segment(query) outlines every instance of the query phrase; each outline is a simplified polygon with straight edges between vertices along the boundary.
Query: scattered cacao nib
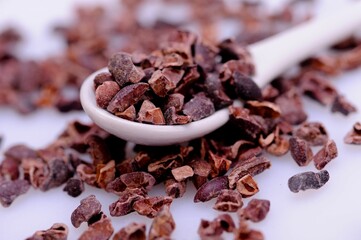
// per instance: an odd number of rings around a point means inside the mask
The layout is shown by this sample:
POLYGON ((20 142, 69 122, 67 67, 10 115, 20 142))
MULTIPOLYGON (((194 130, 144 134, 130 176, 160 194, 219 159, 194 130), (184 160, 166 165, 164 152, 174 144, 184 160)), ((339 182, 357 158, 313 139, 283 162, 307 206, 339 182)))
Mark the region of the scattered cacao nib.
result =
POLYGON ((353 49, 349 51, 347 51, 339 56, 340 66, 341 64, 341 69, 346 70, 351 70, 361 66, 360 55, 361 57, 361 50, 360 43, 358 46, 353 49))
POLYGON ((259 115, 265 118, 277 118, 281 116, 281 111, 279 107, 275 104, 271 102, 263 101, 248 101, 245 103, 245 107, 250 110, 250 114, 257 115, 259 115))
POLYGON ((217 197, 220 193, 221 190, 228 189, 228 180, 227 176, 220 176, 222 177, 217 177, 205 183, 199 188, 198 189, 194 197, 194 202, 204 202, 208 201, 213 198, 217 197))
POLYGON ((118 193, 119 197, 120 198, 109 206, 109 211, 111 216, 123 216, 128 214, 134 211, 133 204, 137 201, 146 197, 146 194, 144 190, 137 188, 133 189, 127 189, 123 191, 118 193))
POLYGON ((313 154, 312 150, 309 145, 306 141, 300 138, 296 137, 291 137, 289 140, 290 146, 290 150, 292 158, 294 159, 299 166, 307 166, 312 159, 313 158, 313 154))
POLYGON ((121 174, 120 179, 124 184, 127 188, 131 188, 135 189, 140 188, 144 189, 147 191, 148 191, 152 188, 156 181, 154 177, 150 174, 145 172, 133 172, 129 173, 121 174))
POLYGON ((146 216, 150 218, 154 218, 162 208, 163 207, 171 204, 173 200, 171 197, 163 196, 156 196, 154 197, 148 197, 135 201, 133 205, 134 210, 140 214, 146 216))
POLYGON ((201 239, 221 239, 221 236, 223 232, 223 230, 217 221, 210 221, 202 219, 201 220, 200 224, 198 228, 198 233, 201 239))
POLYGON ((360 122, 356 122, 353 126, 352 130, 348 132, 344 138, 344 142, 347 144, 351 144, 360 145, 361 143, 361 124, 360 122))
POLYGON ((71 221, 74 227, 78 228, 83 222, 87 222, 94 216, 100 213, 101 211, 101 206, 100 202, 96 199, 95 195, 90 195, 80 201, 80 205, 72 212, 71 217, 71 221))
POLYGON ((116 94, 119 92, 120 88, 118 84, 116 82, 112 81, 105 81, 105 82, 98 86, 96 90, 95 91, 95 96, 96 102, 98 106, 105 109, 116 94))
POLYGON ((330 81, 320 74, 316 73, 318 72, 308 72, 301 77, 300 82, 300 87, 306 95, 308 95, 316 100, 322 104, 326 105, 330 105, 334 100, 334 99, 337 95, 337 91, 336 90, 332 85, 330 81))
POLYGON ((277 156, 281 156, 287 153, 289 150, 290 145, 289 140, 282 136, 279 132, 279 128, 277 126, 274 132, 273 131, 274 136, 273 141, 271 144, 266 147, 266 151, 271 154, 277 156))
POLYGON ((11 180, 15 180, 19 178, 20 176, 20 169, 21 161, 9 157, 5 157, 2 161, 0 165, 0 176, 2 176, 11 180))
POLYGON ((64 188, 63 187, 63 191, 67 192, 69 196, 76 197, 80 195, 84 190, 84 183, 81 179, 74 177, 69 179, 68 180, 64 188))
POLYGON ((258 186, 256 182, 250 174, 246 174, 246 175, 242 177, 237 181, 236 186, 237 191, 241 194, 244 198, 252 196, 258 192, 259 190, 258 186))
POLYGON ((96 184, 96 178, 97 178, 94 167, 90 165, 84 164, 79 164, 76 169, 76 172, 80 179, 86 183, 92 186, 95 186, 96 184))
POLYGON ((89 145, 88 152, 90 154, 92 161, 93 165, 97 166, 99 164, 104 164, 108 163, 111 159, 112 157, 105 140, 102 138, 96 135, 90 135, 86 140, 87 144, 89 145))
POLYGON ((190 166, 186 165, 184 165, 184 166, 172 169, 171 171, 174 178, 179 182, 183 181, 190 177, 192 177, 194 173, 192 168, 190 166))
POLYGON ((211 166, 211 174, 210 172, 211 177, 214 177, 224 175, 230 168, 232 162, 226 158, 212 153, 213 152, 209 152, 209 162, 211 166))
POLYGON ((170 238, 172 233, 174 230, 176 226, 176 224, 172 216, 168 205, 166 205, 162 207, 162 208, 157 214, 153 220, 152 224, 149 231, 149 240, 164 239, 170 238))
POLYGON ((146 240, 146 225, 143 223, 135 223, 133 222, 122 228, 117 232, 114 234, 113 239, 114 240, 146 240))
POLYGON ((145 76, 144 72, 139 69, 135 67, 132 61, 131 56, 125 53, 121 52, 113 54, 109 61, 108 66, 109 72, 113 75, 114 79, 121 87, 125 84, 129 82, 133 83, 137 83, 145 76))
POLYGON ((17 197, 25 193, 29 190, 30 186, 29 182, 25 180, 18 179, 16 180, 10 180, 0 181, 0 202, 3 207, 9 207, 17 197))
POLYGON ((191 100, 184 104, 183 113, 188 116, 191 117, 192 121, 196 121, 204 118, 209 116, 215 112, 214 104, 213 104, 211 100, 204 95, 202 94, 196 94, 198 95, 194 96, 191 100))
POLYGON ((234 167, 228 176, 229 183, 229 187, 230 189, 234 189, 235 188, 238 181, 240 179, 246 175, 249 174, 252 176, 256 175, 262 172, 270 167, 271 165, 270 161, 266 158, 262 156, 258 157, 253 157, 239 163, 234 167))
POLYGON ((339 112, 342 114, 346 116, 349 115, 349 114, 357 111, 356 107, 349 102, 348 102, 344 96, 336 96, 332 104, 331 111, 334 112, 339 112))
POLYGON ((318 170, 322 170, 329 162, 338 156, 338 152, 336 144, 333 140, 328 140, 328 141, 315 155, 313 159, 315 166, 318 170))
POLYGON ((240 212, 241 216, 244 218, 253 222, 259 222, 263 220, 267 215, 269 211, 270 207, 270 201, 268 200, 256 199, 252 199, 245 208, 241 209, 240 212))
POLYGON ((275 99, 275 103, 279 106, 282 113, 282 114, 281 118, 289 123, 293 125, 295 125, 299 124, 303 122, 307 119, 307 114, 305 113, 301 97, 299 93, 296 90, 292 89, 282 94, 275 99))
POLYGON ((112 160, 105 164, 98 164, 96 167, 96 177, 95 182, 96 180, 96 185, 102 188, 104 188, 108 185, 107 184, 114 180, 115 176, 115 162, 116 161, 112 160))
POLYGON ((121 89, 113 98, 109 103, 107 107, 107 110, 112 113, 124 112, 126 109, 135 104, 140 100, 141 100, 146 91, 149 89, 149 85, 146 83, 137 83, 135 84, 129 85, 122 88, 121 89))
POLYGON ((318 146, 326 144, 328 140, 328 133, 322 123, 316 122, 305 122, 295 130, 294 134, 295 136, 305 140, 306 141, 312 146, 318 146))
POLYGON ((60 159, 52 159, 52 160, 48 162, 47 167, 47 174, 44 178, 39 187, 42 191, 46 191, 52 188, 58 187, 59 186, 66 182, 71 176, 72 175, 72 171, 70 170, 68 165, 64 160, 60 159))
POLYGON ((235 231, 235 240, 263 240, 265 239, 263 235, 260 231, 254 230, 249 228, 247 221, 243 218, 241 217, 240 219, 239 226, 235 231))
POLYGON ((89 225, 89 227, 83 232, 79 238, 79 240, 90 240, 94 239, 101 240, 109 240, 112 235, 114 231, 114 229, 111 223, 111 220, 105 214, 101 213, 100 214, 99 220, 89 225))
POLYGON ((170 172, 173 168, 179 167, 181 166, 182 158, 183 157, 178 154, 171 154, 163 157, 159 160, 155 162, 150 163, 147 168, 148 172, 154 176, 157 180, 159 180, 167 176, 165 175, 170 172))
POLYGON ((181 198, 184 194, 186 191, 186 181, 184 181, 178 182, 177 180, 173 179, 168 179, 164 181, 165 186, 165 190, 167 195, 173 198, 181 198))
POLYGON ((190 165, 192 168, 194 172, 194 175, 192 179, 196 189, 199 189, 202 185, 206 183, 209 175, 211 171, 211 166, 208 162, 204 160, 199 159, 191 162, 190 165))
POLYGON ((211 221, 206 220, 202 219, 199 226, 198 231, 198 233, 201 239, 222 239, 221 236, 222 235, 224 231, 229 232, 233 232, 235 228, 235 224, 232 218, 229 214, 221 214, 211 221))
POLYGON ((243 206, 242 196, 241 195, 238 191, 228 189, 225 189, 221 190, 218 196, 215 204, 213 208, 220 211, 231 212, 235 212, 240 208, 243 206))
POLYGON ((45 230, 36 231, 31 237, 25 239, 28 240, 43 240, 48 239, 67 240, 68 238, 68 228, 65 224, 61 223, 54 223, 49 229, 45 230))
POLYGON ((11 158, 15 160, 20 161, 25 158, 36 158, 37 156, 37 155, 36 151, 27 146, 22 144, 17 144, 19 145, 15 145, 7 149, 4 154, 7 157, 11 158))
POLYGON ((243 130, 246 135, 253 139, 256 139, 261 132, 262 131, 262 127, 261 125, 254 116, 250 114, 249 110, 245 108, 239 107, 230 106, 229 108, 230 114, 230 119, 235 122, 240 129, 243 130))
POLYGON ((324 170, 321 171, 317 173, 315 173, 310 171, 297 174, 293 176, 288 180, 288 184, 289 188, 292 192, 296 193, 300 191, 304 191, 310 189, 318 189, 322 187, 325 183, 327 183, 330 177, 328 171, 324 170))

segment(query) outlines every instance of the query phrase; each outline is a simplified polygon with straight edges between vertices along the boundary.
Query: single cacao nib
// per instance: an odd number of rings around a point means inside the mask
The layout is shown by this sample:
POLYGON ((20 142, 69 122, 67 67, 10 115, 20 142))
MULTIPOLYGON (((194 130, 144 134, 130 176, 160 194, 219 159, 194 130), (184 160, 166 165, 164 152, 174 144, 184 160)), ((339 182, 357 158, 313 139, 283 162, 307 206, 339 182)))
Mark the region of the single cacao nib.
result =
POLYGON ((306 141, 312 146, 318 146, 326 144, 328 140, 328 133, 322 123, 316 122, 306 122, 297 128, 294 134, 295 136, 305 140, 306 141))
POLYGON ((173 199, 170 197, 158 196, 154 196, 156 197, 148 197, 135 201, 133 205, 134 210, 140 214, 146 216, 150 218, 154 218, 164 206, 168 206, 172 203, 173 199))
POLYGON ((103 72, 98 74, 97 74, 94 79, 94 89, 96 89, 105 82, 108 81, 113 81, 113 78, 111 73, 107 72, 103 72))
POLYGON ((158 213, 153 220, 152 224, 149 231, 149 240, 164 239, 170 238, 172 233, 174 230, 176 226, 175 222, 172 216, 168 205, 165 205, 158 213))
POLYGON ((70 178, 66 183, 65 188, 64 186, 63 191, 67 192, 69 196, 75 197, 79 196, 84 190, 84 183, 81 179, 77 178, 70 178))
POLYGON ((155 94, 161 97, 166 97, 169 91, 170 91, 176 88, 177 84, 177 81, 171 81, 175 79, 172 79, 168 76, 162 71, 160 70, 158 70, 154 72, 148 82, 151 88, 155 94))
POLYGON ((25 180, 18 179, 16 180, 0 181, 0 202, 3 207, 9 207, 16 198, 21 195, 25 193, 29 190, 30 186, 29 182, 25 180))
POLYGON ((55 223, 49 229, 45 230, 36 231, 33 235, 33 236, 25 239, 27 240, 43 240, 48 239, 67 240, 68 238, 68 228, 65 224, 61 223, 55 223))
POLYGON ((312 159, 313 158, 313 154, 312 150, 309 145, 306 141, 296 137, 293 137, 289 139, 290 145, 290 149, 292 158, 294 159, 299 166, 307 166, 312 159))
POLYGON ((216 202, 213 208, 220 211, 231 212, 235 212, 244 205, 243 204, 243 203, 241 194, 237 191, 228 189, 224 189, 223 191, 222 189, 217 198, 216 202))
POLYGON ((171 106, 173 107, 168 108, 164 113, 165 122, 169 125, 181 125, 189 123, 192 120, 190 116, 186 116, 177 114, 176 111, 175 107, 171 106))
POLYGON ((232 170, 228 176, 229 184, 229 188, 233 189, 235 188, 238 181, 240 179, 246 175, 249 174, 252 176, 256 175, 262 172, 270 167, 271 165, 270 161, 266 158, 262 156, 258 157, 253 157, 245 161, 243 161, 237 164, 232 170))
POLYGON ((128 214, 134 211, 133 204, 137 201, 146 197, 145 191, 140 188, 136 188, 134 189, 127 189, 119 193, 118 192, 119 198, 119 199, 111 204, 110 203, 109 209, 110 215, 113 216, 123 216, 128 214))
POLYGON ((153 103, 148 100, 144 100, 142 104, 140 109, 138 113, 138 116, 137 121, 147 123, 158 125, 164 125, 165 123, 165 121, 163 113, 161 109, 156 107, 153 103))
POLYGON ((95 91, 95 98, 98 106, 105 109, 116 94, 119 92, 120 88, 118 84, 116 82, 112 81, 107 81, 99 85, 95 91))
POLYGON ((294 89, 292 89, 282 94, 275 99, 275 103, 279 106, 282 113, 282 114, 281 118, 293 125, 299 124, 303 122, 307 119, 307 114, 305 113, 301 97, 299 93, 294 89))
POLYGON ((321 172, 315 173, 310 171, 297 174, 293 176, 288 180, 288 184, 289 188, 292 192, 296 193, 300 191, 304 191, 310 189, 318 189, 322 187, 325 183, 327 183, 330 177, 328 172, 325 170, 319 171, 321 172))
POLYGON ((222 239, 221 236, 223 233, 225 231, 229 233, 233 232, 235 229, 235 224, 232 218, 229 214, 221 214, 211 221, 206 220, 202 219, 198 228, 198 235, 199 233, 201 239, 222 239))
POLYGON ((252 221, 253 222, 259 222, 263 220, 267 215, 269 211, 270 207, 270 201, 268 200, 256 199, 252 199, 245 208, 241 210, 240 214, 246 219, 248 219, 252 221))
POLYGON ((313 159, 314 163, 315 163, 315 167, 319 170, 323 169, 329 162, 338 156, 338 151, 336 145, 336 144, 333 140, 329 140, 323 147, 323 148, 319 150, 320 151, 316 153, 313 159))
POLYGON ((225 90, 220 80, 216 74, 208 74, 205 80, 205 84, 206 92, 211 99, 217 109, 219 109, 228 106, 232 104, 232 100, 230 98, 225 92, 225 90))
POLYGON ((356 107, 349 102, 348 102, 344 96, 336 96, 332 104, 331 111, 334 112, 339 112, 342 114, 346 116, 349 115, 349 114, 357 111, 356 107))
POLYGON ((133 222, 122 228, 117 232, 114 234, 113 239, 114 240, 146 240, 146 225, 143 223, 135 223, 133 222))
POLYGON ((79 240, 89 240, 93 239, 102 240, 109 240, 112 235, 114 231, 114 229, 111 223, 111 220, 107 216, 102 213, 100 213, 98 217, 100 219, 90 224, 89 225, 89 226, 82 234, 79 238, 79 240))
POLYGON ((144 72, 139 69, 136 68, 133 63, 130 55, 122 52, 120 52, 113 55, 112 55, 109 61, 108 66, 109 71, 112 75, 113 76, 115 81, 121 86, 128 82, 135 83, 139 82, 145 75, 144 72))
POLYGON ((123 112, 128 108, 133 105, 137 103, 140 99, 141 100, 146 91, 149 89, 149 85, 145 83, 136 83, 122 88, 113 98, 109 103, 107 110, 112 113, 123 112))
POLYGON ((330 105, 334 100, 334 99, 337 95, 337 92, 335 88, 331 83, 330 81, 320 74, 316 72, 312 71, 310 71, 303 75, 300 80, 300 87, 304 92, 307 95, 313 98, 322 104, 326 105, 330 105))
POLYGON ((183 95, 179 93, 175 93, 168 95, 166 101, 165 106, 164 104, 164 109, 168 109, 172 107, 174 107, 175 112, 179 112, 183 109, 184 101, 184 95, 183 95))
POLYGON ((80 205, 72 212, 71 217, 71 221, 74 227, 78 228, 83 222, 87 222, 94 216, 100 213, 101 211, 101 205, 94 195, 91 195, 81 200, 80 205))
POLYGON ((188 116, 194 121, 196 121, 204 118, 209 116, 215 112, 215 110, 214 105, 210 99, 203 95, 199 94, 195 95, 190 101, 184 104, 184 106, 183 113, 188 116))
POLYGON ((351 144, 360 145, 361 143, 361 124, 360 122, 356 122, 353 126, 352 130, 348 132, 344 138, 344 142, 347 144, 351 144))
POLYGON ((186 190, 186 181, 184 181, 178 182, 177 180, 173 179, 167 179, 164 183, 165 187, 165 191, 167 195, 173 198, 179 198, 183 196, 186 190))
POLYGON ((256 182, 250 174, 246 174, 246 175, 239 179, 236 184, 236 188, 239 193, 245 198, 245 197, 249 197, 255 195, 259 190, 258 186, 256 182))
POLYGON ((15 160, 20 161, 25 158, 36 158, 37 156, 37 154, 35 150, 25 145, 21 144, 16 144, 18 145, 15 145, 6 150, 4 154, 7 157, 9 157, 15 160))
POLYGON ((281 116, 281 109, 275 104, 271 102, 263 101, 247 101, 245 105, 246 108, 250 110, 250 114, 262 116, 264 118, 277 118, 281 116))
POLYGON ((230 106, 229 108, 230 114, 230 118, 240 129, 242 131, 248 136, 252 138, 252 139, 256 139, 261 132, 262 130, 262 126, 253 115, 250 114, 249 110, 245 108, 239 107, 230 106))
POLYGON ((200 187, 197 191, 194 197, 194 202, 204 202, 208 201, 213 198, 218 196, 219 195, 221 190, 228 189, 228 180, 227 176, 223 176, 221 177, 217 177, 207 182, 200 187))
POLYGON ((257 85, 251 78, 244 75, 240 72, 239 71, 235 71, 232 76, 234 80, 237 94, 242 99, 247 101, 248 100, 262 100, 262 94, 261 89, 257 85))

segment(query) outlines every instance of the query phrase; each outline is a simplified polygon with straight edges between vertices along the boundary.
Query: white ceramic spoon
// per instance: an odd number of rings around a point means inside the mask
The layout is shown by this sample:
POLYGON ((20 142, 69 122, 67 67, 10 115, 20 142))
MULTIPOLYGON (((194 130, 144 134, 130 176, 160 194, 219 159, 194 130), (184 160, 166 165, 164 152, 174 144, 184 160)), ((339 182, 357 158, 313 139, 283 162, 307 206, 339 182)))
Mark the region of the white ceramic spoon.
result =
MULTIPOLYGON (((324 49, 352 34, 359 27, 361 30, 361 1, 350 4, 346 7, 335 13, 315 18, 298 26, 269 38, 256 43, 249 46, 249 50, 253 58, 256 68, 255 82, 261 87, 282 73, 290 67, 311 56, 321 49, 324 49)), ((205 135, 217 129, 226 123, 229 119, 229 113, 227 108, 218 111, 206 118, 184 125, 168 125, 164 126, 145 124, 130 121, 117 117, 103 109, 98 107, 95 100, 95 95, 93 87, 93 79, 99 73, 107 71, 107 68, 103 68, 86 78, 81 88, 80 95, 81 103, 85 111, 96 124, 105 130, 123 139, 139 144, 158 146, 185 142, 205 135)))

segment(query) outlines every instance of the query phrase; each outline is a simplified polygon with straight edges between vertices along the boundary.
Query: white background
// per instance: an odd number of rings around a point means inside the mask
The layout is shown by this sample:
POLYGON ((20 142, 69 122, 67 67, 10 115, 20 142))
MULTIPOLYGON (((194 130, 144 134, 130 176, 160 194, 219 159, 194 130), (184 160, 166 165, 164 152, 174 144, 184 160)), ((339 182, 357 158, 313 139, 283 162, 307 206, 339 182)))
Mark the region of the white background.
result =
MULTIPOLYGON (((330 174, 330 180, 322 189, 294 194, 288 190, 287 181, 290 176, 306 170, 316 170, 311 163, 308 167, 299 168, 289 154, 281 158, 269 157, 272 161, 272 168, 255 177, 261 190, 255 197, 271 200, 271 210, 265 221, 251 225, 265 234, 266 239, 288 240, 307 239, 311 240, 322 239, 334 240, 339 239, 361 239, 361 202, 361 146, 345 145, 342 139, 356 121, 361 121, 361 68, 333 79, 335 87, 360 109, 358 113, 345 117, 339 114, 332 114, 330 110, 308 99, 303 99, 310 121, 322 121, 328 130, 330 137, 336 141, 340 155, 326 167, 330 174)), ((77 230, 71 225, 70 218, 71 213, 78 205, 80 200, 93 192, 103 205, 103 211, 109 216, 108 205, 116 200, 115 196, 87 186, 86 191, 78 198, 70 197, 60 188, 46 192, 31 189, 29 192, 15 200, 9 208, 0 207, 0 239, 12 240, 23 239, 31 235, 37 230, 49 228, 55 221, 67 224, 69 228, 69 239, 76 239, 86 228, 85 223, 77 230)), ((40 58, 59 51, 62 46, 62 42, 50 35, 48 27, 59 21, 68 23, 72 16, 72 6, 76 3, 92 3, 101 1, 75 1, 67 0, 57 1, 35 0, 0 0, 0 30, 9 24, 16 25, 24 31, 26 44, 23 52, 26 57, 40 58)), ((90 120, 83 113, 59 114, 52 110, 42 110, 24 117, 3 106, 0 110, 0 134, 5 138, 0 148, 1 155, 7 147, 17 143, 23 143, 35 148, 43 147, 58 136, 70 120, 79 119, 85 122, 90 120)), ((212 219, 219 213, 211 209, 213 202, 193 204, 194 188, 190 183, 187 193, 183 198, 174 200, 171 209, 177 226, 172 236, 176 239, 198 239, 197 230, 201 218, 212 219)), ((134 213, 124 217, 112 218, 112 222, 116 231, 132 221, 151 223, 149 219, 134 213)), ((325 1, 319 7, 320 13, 325 14, 336 9, 346 1, 325 1)), ((151 195, 164 194, 162 186, 157 186, 151 195)), ((107 0, 102 2, 110 6, 116 2, 107 0)), ((276 4, 280 1, 268 1, 276 4)))

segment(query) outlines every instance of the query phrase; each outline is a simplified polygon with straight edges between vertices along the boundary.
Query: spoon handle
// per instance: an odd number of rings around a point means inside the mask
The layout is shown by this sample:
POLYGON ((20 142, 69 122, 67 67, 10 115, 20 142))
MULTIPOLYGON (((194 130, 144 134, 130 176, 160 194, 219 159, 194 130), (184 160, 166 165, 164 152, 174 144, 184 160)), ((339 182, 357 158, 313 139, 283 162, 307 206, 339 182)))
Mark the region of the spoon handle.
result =
POLYGON ((347 6, 339 11, 331 15, 329 14, 317 17, 310 20, 291 29, 251 45, 249 49, 253 59, 256 64, 256 74, 254 78, 255 81, 261 88, 284 71, 317 52, 317 50, 322 50, 338 42, 351 35, 358 27, 361 29, 361 1, 356 2, 347 4, 347 6))

